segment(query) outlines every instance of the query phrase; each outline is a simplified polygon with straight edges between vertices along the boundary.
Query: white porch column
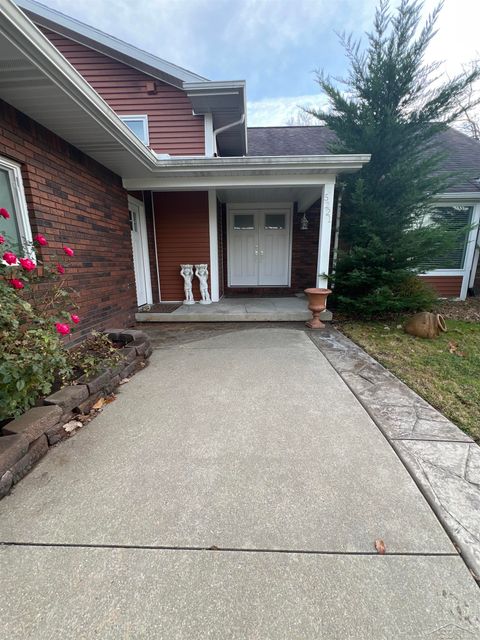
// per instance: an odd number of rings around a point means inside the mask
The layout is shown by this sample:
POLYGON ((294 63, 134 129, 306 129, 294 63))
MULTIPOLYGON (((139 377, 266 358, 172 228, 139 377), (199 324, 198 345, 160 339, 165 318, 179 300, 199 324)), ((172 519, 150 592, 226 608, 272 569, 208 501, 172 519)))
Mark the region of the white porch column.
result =
POLYGON ((219 267, 218 244, 217 206, 216 190, 211 188, 208 192, 209 218, 210 271, 210 293, 212 302, 219 302, 219 267))
POLYGON ((334 176, 331 181, 324 184, 321 202, 321 207, 319 231, 318 256, 317 263, 317 271, 316 286, 319 288, 326 288, 328 283, 328 278, 330 254, 332 218, 335 182, 334 176))

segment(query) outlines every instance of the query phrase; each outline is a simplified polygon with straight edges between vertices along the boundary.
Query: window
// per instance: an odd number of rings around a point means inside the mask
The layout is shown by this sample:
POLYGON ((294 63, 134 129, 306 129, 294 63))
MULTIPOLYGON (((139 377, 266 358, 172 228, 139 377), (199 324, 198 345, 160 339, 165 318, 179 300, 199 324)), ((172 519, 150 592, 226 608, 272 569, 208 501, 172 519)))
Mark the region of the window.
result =
POLYGON ((0 157, 0 207, 4 207, 11 214, 9 219, 0 218, 0 232, 6 237, 9 247, 20 253, 34 257, 30 244, 32 241, 32 235, 28 216, 28 212, 24 194, 21 172, 19 165, 8 160, 0 157))
POLYGON ((286 227, 285 214, 265 214, 265 230, 284 230, 286 227))
POLYGON ((234 219, 233 230, 254 230, 255 228, 254 215, 246 214, 234 214, 234 219))
POLYGON ((120 118, 128 127, 145 145, 149 145, 148 122, 148 115, 127 115, 125 116, 119 116, 120 118))
POLYGON ((439 255, 433 256, 426 261, 424 265, 425 270, 461 270, 464 268, 465 256, 467 248, 469 233, 472 220, 473 206, 469 206, 460 204, 453 204, 451 205, 439 205, 433 208, 424 218, 424 224, 435 223, 439 224, 446 229, 458 233, 455 248, 443 255, 439 255))

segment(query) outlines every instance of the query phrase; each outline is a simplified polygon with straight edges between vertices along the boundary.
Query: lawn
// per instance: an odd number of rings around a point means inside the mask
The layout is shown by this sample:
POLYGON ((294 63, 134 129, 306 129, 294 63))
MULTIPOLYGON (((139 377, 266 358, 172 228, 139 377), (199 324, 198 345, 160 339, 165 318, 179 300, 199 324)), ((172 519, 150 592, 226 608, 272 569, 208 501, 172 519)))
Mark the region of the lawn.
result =
MULTIPOLYGON (((448 315, 462 316, 458 311, 449 315, 447 308, 442 310, 445 314, 448 331, 435 340, 427 340, 413 337, 404 333, 401 327, 402 319, 384 322, 343 321, 336 327, 353 340, 464 431, 480 443, 480 322, 448 318, 448 315)), ((464 316, 470 318, 471 314, 464 316)))

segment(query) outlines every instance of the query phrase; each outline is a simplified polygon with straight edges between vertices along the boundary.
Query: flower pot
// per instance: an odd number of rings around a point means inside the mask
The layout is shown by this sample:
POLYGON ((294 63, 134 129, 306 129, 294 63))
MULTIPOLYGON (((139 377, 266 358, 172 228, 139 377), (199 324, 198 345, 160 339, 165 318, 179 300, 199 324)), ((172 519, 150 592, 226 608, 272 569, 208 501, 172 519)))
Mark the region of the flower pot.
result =
POLYGON ((445 321, 442 315, 428 312, 420 312, 411 317, 404 325, 404 331, 409 334, 415 336, 428 339, 433 339, 439 336, 441 332, 447 332, 445 321))
POLYGON ((320 329, 326 326, 321 322, 319 317, 322 311, 324 311, 326 307, 326 301, 328 296, 332 291, 328 289, 318 288, 309 288, 304 290, 308 297, 308 307, 312 314, 312 320, 305 323, 308 328, 315 329, 320 329))

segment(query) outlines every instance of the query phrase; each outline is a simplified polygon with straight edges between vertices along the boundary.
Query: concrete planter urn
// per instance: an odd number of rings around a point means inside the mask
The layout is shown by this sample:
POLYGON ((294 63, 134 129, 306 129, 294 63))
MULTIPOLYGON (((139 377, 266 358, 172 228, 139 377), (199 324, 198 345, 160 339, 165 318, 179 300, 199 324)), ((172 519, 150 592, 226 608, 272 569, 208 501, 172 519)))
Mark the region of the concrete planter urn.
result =
POLYGON ((312 314, 312 320, 305 323, 308 328, 315 329, 320 329, 326 327, 321 321, 319 317, 322 311, 324 311, 326 307, 326 301, 328 296, 331 292, 331 290, 323 288, 309 288, 304 290, 308 297, 308 307, 312 314))
POLYGON ((427 312, 419 312, 410 318, 404 325, 404 331, 411 335, 427 339, 433 339, 438 337, 442 332, 446 332, 447 328, 443 316, 439 314, 427 312))

